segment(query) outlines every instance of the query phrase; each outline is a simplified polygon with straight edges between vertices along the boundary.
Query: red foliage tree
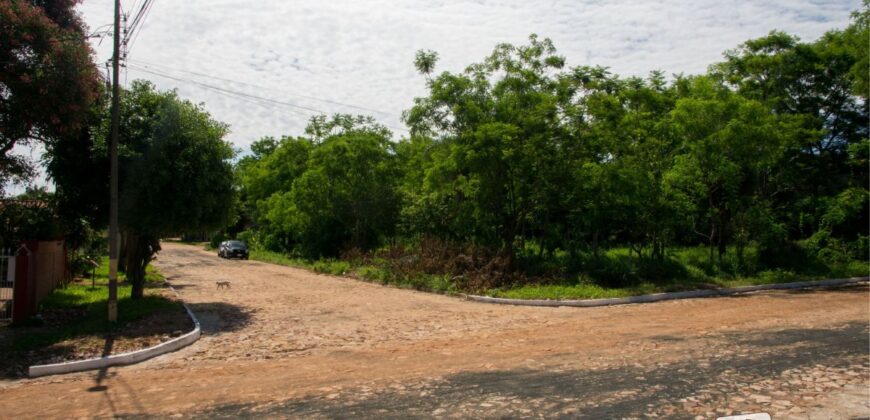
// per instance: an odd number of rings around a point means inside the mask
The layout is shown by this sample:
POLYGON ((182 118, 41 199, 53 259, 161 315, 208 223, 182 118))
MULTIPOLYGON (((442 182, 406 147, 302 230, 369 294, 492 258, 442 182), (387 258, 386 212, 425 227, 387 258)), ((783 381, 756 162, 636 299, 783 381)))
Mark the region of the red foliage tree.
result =
POLYGON ((87 39, 86 27, 74 8, 79 0, 0 0, 0 181, 6 182, 13 177, 25 177, 31 169, 29 163, 10 154, 14 146, 38 141, 49 147, 62 137, 74 136, 87 125, 89 108, 98 99, 101 88, 100 78, 87 39))

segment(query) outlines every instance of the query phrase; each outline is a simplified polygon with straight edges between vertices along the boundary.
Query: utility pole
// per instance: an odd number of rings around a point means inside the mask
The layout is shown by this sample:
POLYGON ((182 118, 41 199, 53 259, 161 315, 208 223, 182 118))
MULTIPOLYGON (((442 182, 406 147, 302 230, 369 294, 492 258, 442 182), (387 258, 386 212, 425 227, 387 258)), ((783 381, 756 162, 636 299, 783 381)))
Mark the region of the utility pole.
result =
POLYGON ((111 135, 109 151, 110 155, 110 210, 109 233, 109 277, 108 320, 112 322, 117 322, 117 279, 119 250, 118 203, 118 148, 119 126, 119 95, 120 37, 121 33, 120 20, 120 0, 115 0, 114 11, 113 56, 111 127, 111 135))

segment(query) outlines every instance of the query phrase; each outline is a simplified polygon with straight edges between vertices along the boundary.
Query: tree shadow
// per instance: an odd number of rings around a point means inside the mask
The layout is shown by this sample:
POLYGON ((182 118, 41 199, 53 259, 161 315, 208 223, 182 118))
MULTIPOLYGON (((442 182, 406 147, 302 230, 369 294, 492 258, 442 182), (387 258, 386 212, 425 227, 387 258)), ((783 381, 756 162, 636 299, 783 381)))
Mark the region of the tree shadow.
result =
POLYGON ((731 341, 743 345, 762 347, 770 347, 800 345, 810 347, 818 347, 831 348, 845 345, 849 346, 866 345, 870 328, 866 323, 858 322, 852 322, 839 327, 830 329, 786 329, 772 332, 756 334, 751 336, 739 333, 728 333, 722 334, 731 341))
MULTIPOLYGON (((870 285, 865 283, 863 284, 838 286, 822 287, 815 287, 800 289, 786 289, 774 290, 775 293, 768 295, 774 298, 786 300, 798 298, 805 295, 822 292, 822 291, 831 293, 846 294, 867 294, 870 290, 870 285)), ((746 295, 751 296, 751 294, 747 294, 746 295)))
POLYGON ((200 287, 196 284, 190 283, 173 283, 172 282, 171 287, 176 290, 183 290, 189 288, 195 288, 200 287))
POLYGON ((202 333, 209 335, 214 335, 241 330, 252 322, 255 310, 241 306, 222 302, 210 302, 206 303, 192 303, 187 305, 200 321, 202 333))
POLYGON ((833 367, 848 367, 854 358, 866 355, 866 327, 857 322, 835 329, 795 329, 772 332, 749 332, 732 334, 735 344, 748 351, 744 354, 709 357, 702 352, 677 363, 642 366, 629 365, 597 369, 557 370, 513 369, 497 371, 459 373, 438 381, 419 385, 409 384, 402 388, 388 387, 374 393, 362 396, 353 388, 336 395, 307 397, 265 407, 241 404, 220 406, 199 414, 204 418, 287 417, 364 418, 407 418, 439 416, 458 416, 468 418, 509 418, 526 416, 604 418, 640 417, 651 410, 666 407, 675 409, 667 418, 692 418, 696 413, 686 412, 679 400, 709 390, 722 397, 738 392, 742 384, 778 377, 786 370, 822 364, 833 367), (784 347, 798 341, 803 342, 802 346, 784 347), (699 363, 699 357, 706 363, 699 363))

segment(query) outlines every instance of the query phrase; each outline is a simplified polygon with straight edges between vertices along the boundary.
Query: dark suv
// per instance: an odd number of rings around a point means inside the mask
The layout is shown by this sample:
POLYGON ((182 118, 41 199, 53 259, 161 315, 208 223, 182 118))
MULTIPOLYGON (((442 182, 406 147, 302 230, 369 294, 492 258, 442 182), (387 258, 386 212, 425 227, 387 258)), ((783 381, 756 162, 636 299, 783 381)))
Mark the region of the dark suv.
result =
POLYGON ((249 257, 249 251, 245 243, 235 240, 228 241, 225 241, 220 244, 218 252, 218 256, 224 258, 239 258, 247 260, 249 257))

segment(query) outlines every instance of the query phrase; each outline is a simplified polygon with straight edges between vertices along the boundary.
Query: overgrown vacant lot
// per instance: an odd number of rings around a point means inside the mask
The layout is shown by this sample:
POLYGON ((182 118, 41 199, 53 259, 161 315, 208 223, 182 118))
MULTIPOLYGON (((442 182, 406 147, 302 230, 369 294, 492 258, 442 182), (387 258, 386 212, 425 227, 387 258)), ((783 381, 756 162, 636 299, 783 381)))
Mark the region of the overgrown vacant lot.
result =
POLYGON ((0 352, 5 355, 0 372, 5 377, 25 376, 28 366, 97 357, 145 348, 193 329, 193 325, 181 304, 170 290, 164 287, 164 279, 155 269, 149 269, 146 295, 140 300, 130 300, 131 286, 121 279, 119 290, 119 320, 114 326, 106 320, 107 281, 108 263, 105 257, 94 278, 80 279, 56 290, 42 302, 39 316, 21 325, 0 327, 0 352))
POLYGON ((768 411, 778 418, 847 418, 870 413, 862 390, 870 383, 866 348, 868 312, 866 287, 823 291, 762 293, 737 297, 687 300, 589 309, 515 307, 475 303, 452 297, 401 289, 253 261, 225 260, 197 247, 165 243, 157 265, 195 311, 203 325, 203 338, 189 347, 138 365, 111 369, 105 376, 95 372, 1 384, 0 411, 27 409, 35 416, 167 416, 175 414, 205 418, 270 417, 322 417, 395 418, 412 416, 519 417, 539 414, 550 417, 584 414, 594 418, 657 416, 714 418, 725 413, 768 411), (230 290, 215 288, 218 280, 230 281, 230 290))
POLYGON ((638 257, 626 248, 615 248, 595 256, 585 256, 584 267, 566 270, 568 256, 561 251, 545 260, 534 261, 534 248, 528 252, 528 261, 520 261, 537 269, 499 272, 499 268, 492 265, 492 259, 475 257, 440 244, 422 246, 391 246, 369 253, 348 253, 341 259, 310 259, 296 258, 280 253, 256 249, 251 251, 250 258, 259 261, 307 269, 320 273, 351 277, 387 285, 439 293, 467 293, 526 299, 586 299, 619 297, 655 293, 835 278, 864 277, 870 273, 870 262, 854 260, 837 262, 826 262, 808 255, 793 260, 788 268, 764 268, 755 249, 746 249, 742 265, 733 251, 721 263, 710 257, 708 248, 700 247, 685 247, 672 250, 664 260, 656 261, 638 257), (727 269, 741 265, 753 274, 742 274, 736 269, 727 269), (494 280, 502 284, 497 287, 486 287, 494 280), (470 261, 462 266, 455 261, 470 261))

